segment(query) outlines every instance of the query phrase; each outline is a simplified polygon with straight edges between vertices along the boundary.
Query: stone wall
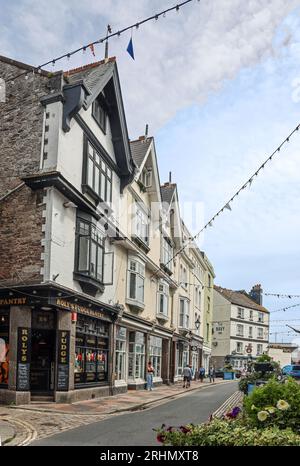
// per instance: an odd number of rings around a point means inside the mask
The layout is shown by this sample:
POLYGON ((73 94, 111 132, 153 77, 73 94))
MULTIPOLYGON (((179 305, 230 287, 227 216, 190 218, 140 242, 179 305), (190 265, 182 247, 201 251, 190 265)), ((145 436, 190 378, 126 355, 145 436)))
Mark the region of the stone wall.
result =
POLYGON ((0 78, 5 80, 5 101, 0 103, 0 279, 3 284, 7 284, 7 280, 13 283, 33 281, 40 281, 40 273, 42 265, 41 256, 43 249, 40 242, 43 236, 42 229, 43 191, 33 192, 22 184, 22 177, 39 171, 43 138, 44 138, 44 108, 40 102, 40 98, 59 89, 61 85, 61 73, 51 76, 46 72, 32 74, 32 69, 28 66, 0 56, 0 78), (23 76, 15 77, 23 72, 28 72, 27 79, 23 76), (19 188, 13 192, 13 188, 19 188))

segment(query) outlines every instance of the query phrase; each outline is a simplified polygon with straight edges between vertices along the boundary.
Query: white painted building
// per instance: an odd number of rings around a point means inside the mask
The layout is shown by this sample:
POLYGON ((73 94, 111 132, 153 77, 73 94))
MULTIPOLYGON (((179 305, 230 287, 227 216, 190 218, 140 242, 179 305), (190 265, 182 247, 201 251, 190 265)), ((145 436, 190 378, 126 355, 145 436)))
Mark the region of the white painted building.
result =
POLYGON ((269 311, 260 304, 261 300, 262 292, 260 285, 256 285, 250 292, 252 296, 244 291, 235 291, 215 286, 214 291, 213 320, 212 362, 216 368, 222 368, 227 361, 235 368, 241 368, 245 366, 250 357, 254 360, 260 355, 267 353, 269 337, 269 311), (254 302, 255 298, 259 302, 254 302))
POLYGON ((292 353, 299 348, 298 347, 298 346, 294 344, 290 343, 269 343, 268 348, 268 354, 274 361, 279 363, 282 368, 286 365, 290 365, 292 362, 292 353))

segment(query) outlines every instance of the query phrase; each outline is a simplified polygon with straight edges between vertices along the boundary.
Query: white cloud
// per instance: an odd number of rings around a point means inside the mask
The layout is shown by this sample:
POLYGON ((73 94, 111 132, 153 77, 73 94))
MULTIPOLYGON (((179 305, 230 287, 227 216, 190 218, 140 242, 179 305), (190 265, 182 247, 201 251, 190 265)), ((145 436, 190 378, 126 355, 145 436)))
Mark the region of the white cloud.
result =
MULTIPOLYGON (((218 91, 225 80, 234 78, 241 68, 254 65, 264 57, 273 53, 272 41, 278 25, 294 7, 300 4, 299 0, 253 0, 246 2, 242 0, 220 0, 196 2, 196 0, 181 9, 179 13, 171 12, 166 17, 146 24, 133 33, 136 59, 134 63, 126 52, 129 35, 111 40, 110 52, 117 55, 130 132, 134 136, 138 133, 142 133, 146 122, 150 125, 152 134, 181 109, 195 103, 201 104, 211 92, 218 91)), ((133 0, 125 2, 121 0, 103 0, 99 2, 91 2, 87 0, 75 1, 18 0, 4 13, 3 20, 9 19, 11 32, 4 29, 5 51, 19 59, 31 60, 36 64, 79 45, 79 46, 103 35, 107 23, 111 24, 114 31, 135 21, 170 6, 176 2, 156 0, 150 2, 146 0, 133 0)), ((67 68, 80 64, 84 60, 80 54, 71 61, 57 66, 67 68)), ((97 48, 98 57, 103 58, 103 48, 97 48)))

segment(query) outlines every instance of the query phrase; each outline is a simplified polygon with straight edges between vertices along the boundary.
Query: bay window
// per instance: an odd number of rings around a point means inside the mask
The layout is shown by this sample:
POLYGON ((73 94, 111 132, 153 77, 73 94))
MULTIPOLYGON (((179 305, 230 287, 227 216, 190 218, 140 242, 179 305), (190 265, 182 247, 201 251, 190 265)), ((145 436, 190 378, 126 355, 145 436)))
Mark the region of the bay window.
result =
POLYGON ((86 140, 85 167, 84 174, 85 172, 83 184, 84 188, 95 200, 110 203, 112 199, 112 169, 108 166, 100 152, 96 150, 88 140, 86 140))
POLYGON ((77 224, 77 272, 84 275, 91 277, 102 283, 103 281, 103 270, 104 248, 104 234, 92 223, 78 217, 77 224))

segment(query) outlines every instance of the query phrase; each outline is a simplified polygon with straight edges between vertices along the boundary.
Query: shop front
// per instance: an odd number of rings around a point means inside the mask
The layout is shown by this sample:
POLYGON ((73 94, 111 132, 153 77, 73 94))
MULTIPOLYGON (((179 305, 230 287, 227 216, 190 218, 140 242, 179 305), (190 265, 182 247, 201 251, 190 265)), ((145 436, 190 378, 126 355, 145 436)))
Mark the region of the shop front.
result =
POLYGON ((59 402, 68 402, 110 395, 112 391, 112 377, 113 327, 119 310, 105 304, 89 300, 79 295, 68 295, 59 289, 26 289, 23 295, 18 291, 0 295, 0 402, 8 403, 13 402, 17 404, 29 403, 37 397, 59 402))
POLYGON ((154 369, 153 380, 155 386, 165 383, 169 383, 170 359, 170 334, 161 329, 157 326, 156 328, 148 322, 140 318, 126 314, 116 327, 115 356, 114 368, 115 386, 114 392, 119 393, 128 390, 137 390, 144 389, 146 385, 147 364, 150 360, 154 369))
POLYGON ((183 379, 183 370, 189 363, 190 365, 190 346, 188 340, 178 339, 175 343, 175 359, 174 382, 179 381, 183 379))

